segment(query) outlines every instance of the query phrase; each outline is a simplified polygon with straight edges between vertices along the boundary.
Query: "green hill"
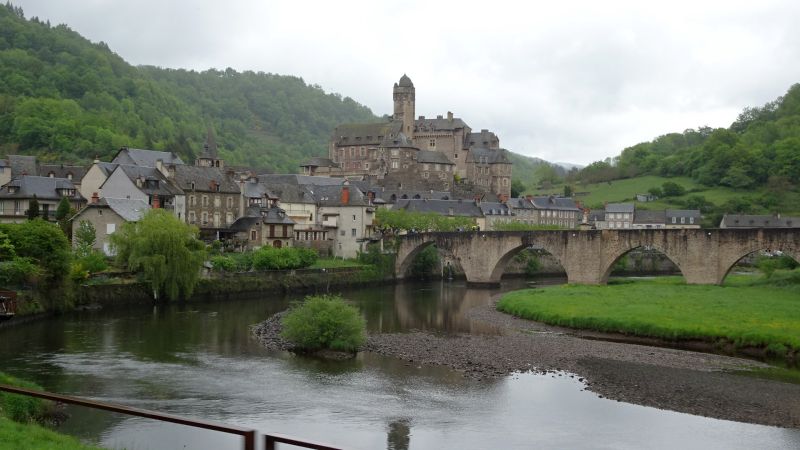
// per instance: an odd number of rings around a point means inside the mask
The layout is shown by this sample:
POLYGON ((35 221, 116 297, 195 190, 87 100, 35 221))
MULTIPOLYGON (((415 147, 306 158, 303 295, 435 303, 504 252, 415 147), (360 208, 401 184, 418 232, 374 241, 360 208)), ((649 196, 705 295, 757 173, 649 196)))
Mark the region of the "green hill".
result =
POLYGON ((42 160, 89 161, 96 156, 111 157, 121 145, 173 151, 191 161, 202 146, 208 126, 214 129, 224 157, 234 164, 245 164, 277 171, 296 172, 298 163, 309 156, 325 154, 330 133, 337 124, 344 122, 361 122, 377 120, 370 110, 351 99, 324 92, 320 87, 306 84, 301 78, 264 73, 209 70, 202 72, 131 66, 102 43, 92 43, 65 25, 53 26, 36 18, 26 20, 21 9, 8 5, 0 6, 0 154, 18 153, 39 155, 42 160))
MULTIPOLYGON (((259 72, 211 69, 203 72, 130 65, 103 43, 92 43, 65 25, 53 26, 36 18, 26 19, 21 9, 8 5, 0 6, 0 155, 16 153, 38 155, 42 161, 87 162, 95 157, 110 158, 122 146, 173 151, 190 162, 202 146, 208 126, 215 131, 221 154, 230 164, 251 166, 278 172, 297 173, 299 163, 311 156, 326 156, 329 137, 336 124, 380 120, 369 109, 350 98, 324 92, 320 87, 306 84, 301 78, 259 72)), ((511 157, 517 168, 514 179, 521 178, 526 185, 532 185, 536 168, 548 163, 513 153, 511 157)))

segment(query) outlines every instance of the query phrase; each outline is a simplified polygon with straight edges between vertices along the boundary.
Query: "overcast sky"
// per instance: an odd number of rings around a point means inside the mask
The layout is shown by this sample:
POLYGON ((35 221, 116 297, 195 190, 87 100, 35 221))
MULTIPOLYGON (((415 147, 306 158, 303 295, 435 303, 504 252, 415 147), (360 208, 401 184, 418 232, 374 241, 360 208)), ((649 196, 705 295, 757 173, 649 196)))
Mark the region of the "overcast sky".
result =
POLYGON ((573 1, 523 2, 348 1, 142 0, 13 0, 27 15, 68 25, 92 41, 103 41, 130 63, 203 70, 213 67, 294 75, 367 105, 378 115, 392 113, 391 87, 406 72, 416 85, 416 115, 433 116, 451 111, 476 130, 487 128, 498 133, 503 148, 548 160, 584 164, 618 154, 625 147, 670 132, 701 126, 728 127, 744 107, 761 105, 778 97, 800 78, 800 2, 792 0, 658 2, 573 1))

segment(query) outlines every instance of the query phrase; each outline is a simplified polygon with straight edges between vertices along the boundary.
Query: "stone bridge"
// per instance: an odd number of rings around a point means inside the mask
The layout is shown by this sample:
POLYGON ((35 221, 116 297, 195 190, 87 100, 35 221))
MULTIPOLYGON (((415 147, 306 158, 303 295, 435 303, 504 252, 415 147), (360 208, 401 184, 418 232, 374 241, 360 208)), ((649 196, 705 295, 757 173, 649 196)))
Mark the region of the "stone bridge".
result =
POLYGON ((404 277, 414 256, 425 247, 433 245, 450 254, 461 266, 470 284, 498 284, 508 262, 518 253, 527 248, 543 249, 553 255, 565 269, 569 283, 584 284, 605 284, 614 265, 620 258, 633 249, 642 248, 659 250, 679 268, 688 284, 721 284, 734 264, 746 255, 760 250, 781 251, 797 260, 800 255, 800 228, 790 229, 678 229, 656 230, 574 230, 542 231, 422 233, 403 236, 399 242, 395 271, 397 278, 404 277))

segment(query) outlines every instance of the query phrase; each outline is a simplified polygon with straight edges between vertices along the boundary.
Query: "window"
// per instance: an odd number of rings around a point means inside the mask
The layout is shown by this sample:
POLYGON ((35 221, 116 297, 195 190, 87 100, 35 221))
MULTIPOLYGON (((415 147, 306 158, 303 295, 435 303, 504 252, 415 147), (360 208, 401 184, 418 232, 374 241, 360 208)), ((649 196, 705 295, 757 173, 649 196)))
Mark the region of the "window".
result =
POLYGON ((675 224, 676 222, 677 217, 676 219, 676 217, 672 217, 671 219, 671 223, 675 224))
POLYGON ((391 165, 391 166, 393 169, 397 169, 399 165, 397 160, 392 160, 391 165))
POLYGON ((106 234, 113 234, 115 231, 116 224, 112 223, 108 223, 107 225, 106 223, 106 234))
POLYGON ((226 213, 226 224, 229 225, 233 223, 233 214, 229 212, 230 213, 226 213))
POLYGON ((346 235, 346 231, 343 229, 341 230, 340 231, 340 236, 344 236, 346 235))
POLYGON ((689 217, 689 222, 690 224, 694 224, 694 219, 693 217, 689 217))
POLYGON ((352 215, 352 220, 355 221, 356 221, 356 215, 352 215))
POLYGON ((351 229, 351 235, 352 237, 356 237, 357 233, 357 229, 351 229))
POLYGON ((370 165, 367 161, 365 164, 364 162, 364 166, 365 170, 369 170, 370 169, 370 165))
POLYGON ((288 237, 288 226, 286 225, 282 225, 282 236, 284 237, 288 237))
POLYGON ((424 171, 428 171, 430 167, 428 163, 424 163, 423 165, 423 169, 424 171))
POLYGON ((434 139, 430 139, 429 143, 429 147, 434 148, 435 148, 436 144, 436 140, 434 139))
POLYGON ((435 163, 435 169, 436 171, 440 171, 441 169, 441 165, 437 163, 436 165, 435 163))
POLYGON ((194 224, 196 221, 196 213, 193 211, 189 211, 189 223, 194 224))
POLYGON ((360 149, 360 153, 361 157, 365 157, 366 155, 366 149, 365 147, 361 147, 360 149))
POLYGON ((456 152, 454 155, 455 160, 456 159, 458 159, 458 155, 456 152))
POLYGON ((233 197, 228 197, 227 200, 227 208, 232 208, 233 206, 233 197))
POLYGON ((205 225, 208 223, 208 213, 206 212, 202 212, 202 224, 205 225))
POLYGON ((250 239, 253 241, 255 241, 257 238, 257 234, 256 230, 251 230, 251 235, 250 239))
POLYGON ((685 219, 686 219, 685 217, 681 217, 680 220, 681 224, 685 224, 685 219))
POLYGON ((194 195, 190 195, 189 198, 189 205, 191 206, 195 206, 196 202, 196 199, 194 195))
POLYGON ((423 171, 423 178, 427 179, 428 177, 429 179, 429 172, 425 171, 424 173, 423 171))
POLYGON ((399 156, 399 150, 395 149, 392 149, 391 151, 391 155, 392 157, 396 157, 399 156))
POLYGON ((203 207, 207 207, 208 205, 208 196, 204 195, 202 197, 202 205, 203 207))

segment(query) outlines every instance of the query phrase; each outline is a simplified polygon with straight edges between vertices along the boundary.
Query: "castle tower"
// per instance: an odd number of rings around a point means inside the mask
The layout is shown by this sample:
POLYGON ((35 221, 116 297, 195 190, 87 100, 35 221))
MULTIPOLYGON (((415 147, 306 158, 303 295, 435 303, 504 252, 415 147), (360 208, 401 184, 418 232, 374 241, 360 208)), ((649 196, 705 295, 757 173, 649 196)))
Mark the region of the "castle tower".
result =
POLYGON ((409 77, 404 74, 398 82, 394 84, 393 92, 394 108, 394 119, 403 123, 403 132, 409 139, 413 138, 415 114, 415 89, 413 84, 409 77))

